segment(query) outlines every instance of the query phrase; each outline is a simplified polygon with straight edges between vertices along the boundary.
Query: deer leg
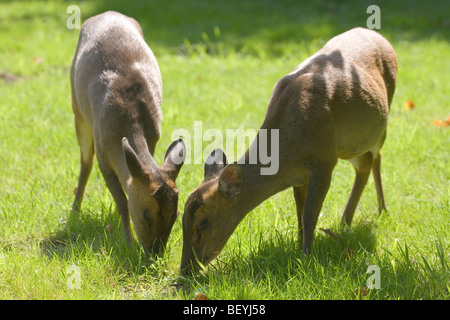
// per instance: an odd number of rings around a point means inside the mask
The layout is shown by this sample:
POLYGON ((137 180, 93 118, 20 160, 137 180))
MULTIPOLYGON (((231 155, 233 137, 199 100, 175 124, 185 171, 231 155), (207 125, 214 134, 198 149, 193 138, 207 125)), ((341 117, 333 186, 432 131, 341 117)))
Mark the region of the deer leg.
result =
POLYGON ((356 175, 350 197, 344 211, 341 222, 350 225, 352 221, 355 210, 360 198, 368 179, 372 165, 373 159, 372 153, 368 152, 360 156, 351 160, 355 170, 356 175))
MULTIPOLYGON (((382 186, 381 173, 380 166, 381 168, 381 155, 379 150, 378 153, 374 156, 372 166, 372 172, 376 189, 378 206, 379 214, 383 211, 387 211, 387 207, 385 202, 383 190, 382 186)), ((383 145, 386 138, 387 133, 385 131, 380 141, 379 146, 380 150, 383 145)))
POLYGON ((92 130, 81 121, 75 120, 75 124, 78 143, 80 148, 80 171, 76 193, 74 201, 72 207, 72 211, 79 212, 85 189, 93 164, 94 150, 94 143, 93 139, 92 130))
POLYGON ((98 157, 99 166, 107 186, 116 204, 118 212, 121 218, 121 221, 127 243, 129 246, 131 242, 131 238, 130 219, 128 209, 128 203, 127 198, 124 192, 120 182, 116 174, 106 165, 104 165, 103 161, 98 157))
POLYGON ((298 220, 298 239, 299 243, 302 243, 303 221, 303 215, 306 197, 307 191, 307 184, 306 184, 299 186, 295 186, 293 187, 294 197, 296 205, 296 208, 298 220))
POLYGON ((380 169, 381 165, 381 156, 379 152, 375 158, 374 156, 372 167, 372 172, 376 189, 378 206, 379 214, 383 211, 387 211, 386 202, 385 204, 384 194, 382 186, 381 173, 380 169))
POLYGON ((332 171, 334 166, 323 166, 313 171, 308 184, 306 198, 303 215, 303 246, 302 250, 304 254, 308 254, 312 244, 314 235, 314 232, 322 205, 329 188, 331 179, 332 171))

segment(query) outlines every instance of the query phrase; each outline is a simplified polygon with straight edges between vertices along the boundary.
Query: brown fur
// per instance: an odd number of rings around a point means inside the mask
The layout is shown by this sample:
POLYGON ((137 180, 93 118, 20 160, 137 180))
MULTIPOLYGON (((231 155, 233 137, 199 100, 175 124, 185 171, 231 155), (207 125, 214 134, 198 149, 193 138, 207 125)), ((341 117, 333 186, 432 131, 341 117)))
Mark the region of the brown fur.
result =
POLYGON ((204 166, 209 176, 188 198, 183 219, 183 249, 181 265, 182 273, 191 271, 190 266, 198 267, 197 260, 206 265, 219 253, 234 230, 247 213, 267 198, 289 187, 293 187, 298 219, 299 241, 303 236, 303 253, 309 253, 318 216, 330 184, 331 175, 338 158, 347 159, 354 165, 356 174, 354 186, 343 216, 343 222, 350 224, 358 201, 372 168, 380 212, 386 208, 381 184, 380 165, 380 150, 384 142, 390 105, 395 89, 397 61, 393 48, 383 37, 374 31, 356 28, 333 38, 320 50, 279 81, 275 87, 261 129, 279 129, 279 171, 273 175, 260 175, 260 168, 264 167, 261 163, 249 164, 249 151, 258 146, 258 136, 242 158, 237 163, 219 166, 214 170, 204 166), (190 205, 195 198, 197 206, 190 205))
POLYGON ((90 18, 82 26, 76 51, 72 63, 71 72, 72 104, 81 156, 81 167, 77 191, 73 205, 73 210, 79 212, 85 188, 92 166, 95 151, 101 172, 117 206, 127 242, 131 242, 130 214, 138 240, 147 254, 157 252, 164 247, 177 215, 178 192, 175 184, 175 180, 183 163, 174 163, 171 158, 185 155, 185 146, 183 140, 177 140, 168 148, 163 165, 159 167, 153 159, 156 144, 160 137, 162 86, 160 71, 153 53, 145 42, 141 28, 135 20, 116 12, 109 11, 90 18))

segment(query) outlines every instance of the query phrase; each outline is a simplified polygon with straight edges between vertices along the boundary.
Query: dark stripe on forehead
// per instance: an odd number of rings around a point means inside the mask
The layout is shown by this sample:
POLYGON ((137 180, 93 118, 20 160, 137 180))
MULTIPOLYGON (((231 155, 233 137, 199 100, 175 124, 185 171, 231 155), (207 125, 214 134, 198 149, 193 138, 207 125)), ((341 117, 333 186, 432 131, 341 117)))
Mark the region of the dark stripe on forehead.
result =
POLYGON ((178 203, 178 195, 176 191, 175 191, 170 187, 165 184, 162 184, 152 195, 157 201, 159 205, 159 212, 160 216, 164 219, 164 213, 166 209, 171 210, 171 207, 176 206, 178 203))
POLYGON ((189 197, 188 202, 185 211, 185 215, 187 214, 188 216, 192 218, 194 214, 197 210, 203 203, 203 200, 201 196, 201 193, 197 190, 189 197))
POLYGON ((205 182, 195 190, 192 192, 187 201, 185 209, 185 215, 189 215, 189 218, 193 218, 194 215, 200 206, 204 204, 203 196, 217 181, 214 179, 206 182, 205 182))

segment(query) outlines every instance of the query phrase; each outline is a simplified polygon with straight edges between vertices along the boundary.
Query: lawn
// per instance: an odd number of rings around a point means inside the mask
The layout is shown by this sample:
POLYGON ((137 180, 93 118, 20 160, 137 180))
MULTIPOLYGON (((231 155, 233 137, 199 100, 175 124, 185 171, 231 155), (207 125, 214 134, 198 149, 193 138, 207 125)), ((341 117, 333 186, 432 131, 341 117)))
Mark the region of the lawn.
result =
MULTIPOLYGON (((71 107, 69 68, 80 30, 67 28, 67 7, 74 2, 56 1, 0 1, 0 299, 194 299, 199 292, 211 299, 450 299, 450 166, 449 162, 450 128, 437 126, 435 120, 443 120, 450 116, 450 22, 448 1, 376 1, 381 10, 381 33, 392 43, 397 53, 399 65, 397 88, 391 108, 387 139, 383 149, 382 173, 388 212, 378 216, 374 184, 371 177, 359 204, 351 227, 342 227, 339 222, 352 186, 354 173, 349 163, 340 160, 333 174, 333 179, 320 216, 311 255, 305 258, 297 241, 297 225, 294 200, 291 188, 273 196, 248 214, 238 227, 217 259, 202 272, 193 277, 182 277, 179 272, 182 246, 181 215, 175 222, 164 257, 154 261, 147 260, 136 243, 127 247, 115 206, 96 164, 90 177, 80 216, 70 214, 78 176, 79 158, 71 107), (403 107, 407 100, 413 101, 415 108, 409 111, 403 107), (328 229, 338 236, 337 240, 318 228, 328 229), (112 231, 104 229, 110 223, 112 231)), ((116 10, 133 17, 141 24, 147 42, 155 53, 163 77, 162 134, 154 158, 160 163, 176 129, 193 130, 195 121, 202 121, 202 129, 259 129, 275 83, 323 45, 329 38, 356 26, 366 26, 368 1, 351 2, 314 0, 301 5, 296 1, 188 1, 78 1, 82 20, 107 10, 116 10)), ((177 182, 180 193, 179 209, 181 213, 190 192, 202 182, 203 164, 183 165, 177 182)))

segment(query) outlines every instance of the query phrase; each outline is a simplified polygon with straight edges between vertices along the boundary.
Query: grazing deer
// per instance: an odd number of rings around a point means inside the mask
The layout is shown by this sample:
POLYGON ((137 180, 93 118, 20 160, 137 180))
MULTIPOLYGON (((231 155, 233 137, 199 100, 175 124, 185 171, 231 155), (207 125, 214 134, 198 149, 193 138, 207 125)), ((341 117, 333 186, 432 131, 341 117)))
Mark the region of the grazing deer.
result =
POLYGON ((356 206, 372 169, 380 212, 386 208, 382 188, 380 170, 380 150, 385 140, 389 110, 395 89, 397 65, 396 54, 388 41, 374 31, 356 28, 330 39, 319 51, 299 65, 295 70, 282 78, 276 85, 267 109, 265 119, 253 143, 238 162, 229 164, 222 150, 217 149, 212 152, 205 164, 204 182, 191 193, 186 203, 183 218, 183 244, 181 271, 187 274, 198 267, 198 262, 205 265, 218 255, 237 226, 246 214, 266 199, 289 187, 293 187, 298 219, 299 242, 303 236, 303 253, 307 254, 311 248, 314 232, 322 204, 329 188, 332 172, 339 158, 349 160, 355 168, 356 176, 351 194, 342 221, 350 225, 356 206), (278 144, 264 146, 270 152, 275 150, 279 151, 278 170, 275 174, 260 174, 264 166, 260 158, 256 163, 248 163, 255 150, 267 142, 260 138, 263 129, 271 132, 278 129, 279 139, 278 144))
POLYGON ((79 212, 86 184, 93 165, 94 151, 106 184, 116 203, 127 243, 131 242, 130 215, 139 242, 147 255, 155 253, 164 248, 177 215, 178 195, 175 180, 183 163, 186 151, 184 142, 180 139, 172 143, 166 151, 163 165, 158 167, 153 158, 156 144, 160 137, 162 86, 161 74, 156 59, 145 41, 139 24, 133 19, 116 12, 109 11, 86 20, 81 29, 78 43, 71 67, 71 75, 72 103, 78 142, 80 147, 81 165, 78 186, 73 204, 73 210, 79 212))

